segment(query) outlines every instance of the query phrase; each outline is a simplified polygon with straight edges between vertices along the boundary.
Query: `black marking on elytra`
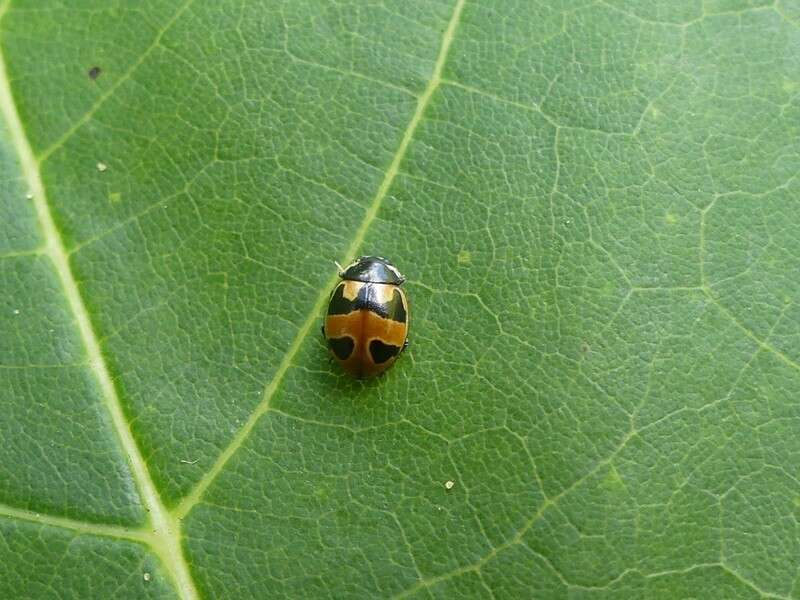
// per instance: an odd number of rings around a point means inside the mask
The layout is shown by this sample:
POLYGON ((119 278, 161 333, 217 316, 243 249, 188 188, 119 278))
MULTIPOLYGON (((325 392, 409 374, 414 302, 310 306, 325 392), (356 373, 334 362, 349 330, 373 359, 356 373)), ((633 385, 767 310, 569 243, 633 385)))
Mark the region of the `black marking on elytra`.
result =
POLYGON ((327 340, 328 346, 335 355, 338 358, 343 361, 348 359, 354 350, 355 344, 354 340, 348 336, 336 338, 330 338, 327 340))
POLYGON ((374 363, 379 364, 386 362, 397 355, 401 351, 400 347, 383 343, 381 340, 373 339, 369 345, 369 351, 374 363))
POLYGON ((402 295, 399 289, 394 289, 393 292, 392 298, 387 305, 387 318, 388 318, 401 323, 406 323, 407 319, 407 315, 403 301, 402 295))
POLYGON ((328 315, 336 315, 347 314, 359 310, 367 310, 385 318, 391 319, 402 323, 406 323, 406 313, 400 292, 395 290, 392 299, 388 302, 381 302, 382 295, 379 289, 375 285, 367 283, 360 288, 355 299, 349 300, 344 297, 345 283, 340 283, 335 289, 329 302, 328 315))
POLYGON ((328 307, 328 315, 345 314, 349 314, 353 309, 353 301, 344 298, 345 283, 341 281, 334 290, 331 296, 328 307))
POLYGON ((357 297, 354 302, 353 308, 356 310, 366 310, 374 313, 384 318, 389 318, 389 303, 380 302, 381 295, 379 289, 375 286, 371 284, 365 284, 359 291, 357 297))

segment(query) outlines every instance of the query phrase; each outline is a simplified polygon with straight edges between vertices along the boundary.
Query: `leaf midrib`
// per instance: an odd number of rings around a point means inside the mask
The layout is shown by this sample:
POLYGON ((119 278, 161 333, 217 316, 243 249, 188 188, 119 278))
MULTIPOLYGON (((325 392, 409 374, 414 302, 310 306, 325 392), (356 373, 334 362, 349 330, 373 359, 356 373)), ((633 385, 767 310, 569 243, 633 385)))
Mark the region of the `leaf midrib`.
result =
MULTIPOLYGON (((161 38, 194 0, 187 0, 159 32, 151 45, 95 104, 54 143, 37 158, 33 152, 13 99, 4 53, 0 47, 0 111, 8 126, 12 144, 19 158, 24 178, 29 187, 44 241, 42 253, 52 261, 87 353, 89 367, 97 380, 121 446, 130 463, 132 475, 149 514, 150 525, 135 529, 86 522, 0 505, 0 515, 100 536, 126 539, 147 544, 159 558, 173 580, 181 597, 187 600, 195 600, 198 596, 183 550, 180 521, 202 500, 202 496, 247 439, 261 417, 269 411, 271 400, 317 319, 337 276, 335 272, 322 289, 306 319, 285 354, 275 374, 266 387, 259 404, 212 466, 183 500, 171 512, 163 503, 141 452, 133 436, 101 350, 99 340, 69 264, 69 255, 54 220, 40 175, 40 166, 52 152, 92 117, 99 108, 146 58, 161 38)), ((431 76, 422 94, 418 96, 416 108, 382 180, 342 260, 345 264, 356 255, 394 180, 432 96, 443 81, 442 73, 466 0, 457 0, 443 36, 431 76)), ((7 0, 0 7, 0 21, 5 17, 11 1, 7 0)))
MULTIPOLYGON (((195 600, 198 596, 181 548, 179 526, 169 513, 162 501, 125 417, 120 400, 101 351, 98 339, 69 264, 68 254, 55 223, 46 196, 40 173, 40 163, 35 157, 14 103, 7 71, 4 52, 0 47, 0 110, 8 128, 12 144, 18 156, 23 177, 29 188, 43 240, 43 254, 51 260, 72 313, 87 355, 88 364, 98 383, 121 447, 129 462, 133 477, 148 513, 153 537, 149 544, 169 572, 181 597, 187 600, 195 600)), ((0 21, 4 18, 10 5, 8 0, 0 9, 0 21)), ((100 527, 100 531, 107 533, 106 528, 100 527)))

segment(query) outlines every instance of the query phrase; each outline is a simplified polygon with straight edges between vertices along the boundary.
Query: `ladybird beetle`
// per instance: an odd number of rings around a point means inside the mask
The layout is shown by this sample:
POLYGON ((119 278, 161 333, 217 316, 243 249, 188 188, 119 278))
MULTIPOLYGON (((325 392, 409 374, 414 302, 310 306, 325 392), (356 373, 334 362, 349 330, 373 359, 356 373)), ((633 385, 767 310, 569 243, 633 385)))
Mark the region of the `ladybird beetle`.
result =
POLYGON ((361 256, 339 273, 341 280, 332 291, 322 330, 329 350, 345 371, 356 378, 376 376, 387 370, 395 361, 408 344, 407 339, 409 310, 406 295, 400 287, 405 279, 395 267, 386 259, 374 256, 361 256))

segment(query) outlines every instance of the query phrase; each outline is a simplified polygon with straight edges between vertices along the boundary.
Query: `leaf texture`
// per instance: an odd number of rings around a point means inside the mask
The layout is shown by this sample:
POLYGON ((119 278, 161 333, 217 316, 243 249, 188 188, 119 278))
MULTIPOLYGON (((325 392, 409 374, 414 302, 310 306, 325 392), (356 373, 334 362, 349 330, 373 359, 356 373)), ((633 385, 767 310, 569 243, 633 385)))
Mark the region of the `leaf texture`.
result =
POLYGON ((0 19, 0 191, 0 438, 0 597, 231 598, 297 597, 800 598, 800 408, 800 241, 800 3, 794 0, 693 0, 316 2, 98 1, 5 0, 0 19), (409 278, 412 346, 387 376, 368 383, 349 381, 330 362, 319 334, 320 315, 340 263, 360 253, 388 255, 409 278))

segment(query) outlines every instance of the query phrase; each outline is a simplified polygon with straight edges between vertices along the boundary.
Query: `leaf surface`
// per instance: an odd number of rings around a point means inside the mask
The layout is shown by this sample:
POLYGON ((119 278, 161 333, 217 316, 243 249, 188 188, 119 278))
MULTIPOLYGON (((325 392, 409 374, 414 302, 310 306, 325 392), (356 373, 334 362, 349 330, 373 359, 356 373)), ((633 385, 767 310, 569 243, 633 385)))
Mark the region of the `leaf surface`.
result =
POLYGON ((0 597, 496 597, 799 597, 800 418, 795 392, 800 386, 800 209, 800 3, 788 0, 519 2, 427 1, 376 3, 150 1, 137 3, 6 1, 0 22, 3 68, 0 74, 0 340, 0 597), (386 377, 365 384, 347 379, 330 362, 319 334, 320 315, 340 262, 360 253, 388 255, 409 278, 411 348, 386 377))

